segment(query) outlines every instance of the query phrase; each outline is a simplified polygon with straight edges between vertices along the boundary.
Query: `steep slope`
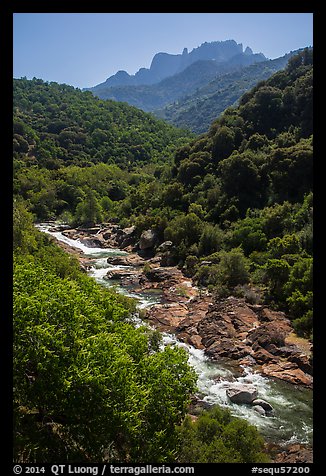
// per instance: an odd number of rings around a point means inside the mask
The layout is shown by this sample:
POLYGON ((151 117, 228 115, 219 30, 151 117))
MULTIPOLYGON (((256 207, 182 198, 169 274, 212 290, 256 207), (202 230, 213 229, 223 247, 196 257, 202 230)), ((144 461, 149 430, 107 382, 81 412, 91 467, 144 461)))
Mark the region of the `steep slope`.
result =
POLYGON ((236 56, 238 61, 230 62, 226 61, 222 62, 218 62, 214 60, 199 60, 193 63, 182 71, 163 80, 156 84, 135 86, 131 85, 121 86, 107 87, 106 84, 87 89, 100 98, 126 102, 135 106, 145 111, 151 111, 161 108, 170 103, 186 95, 194 93, 197 89, 202 87, 215 78, 227 73, 236 71, 242 68, 243 64, 251 64, 263 60, 259 55, 250 55, 249 57, 243 53, 236 56))
POLYGON ((164 119, 179 127, 188 128, 194 132, 198 133, 202 133, 207 131, 212 121, 218 117, 226 108, 235 104, 242 95, 260 81, 268 79, 272 74, 284 68, 290 58, 299 52, 299 49, 276 59, 253 64, 242 69, 224 74, 219 76, 195 91, 194 93, 178 100, 162 109, 153 111, 156 116, 164 119))

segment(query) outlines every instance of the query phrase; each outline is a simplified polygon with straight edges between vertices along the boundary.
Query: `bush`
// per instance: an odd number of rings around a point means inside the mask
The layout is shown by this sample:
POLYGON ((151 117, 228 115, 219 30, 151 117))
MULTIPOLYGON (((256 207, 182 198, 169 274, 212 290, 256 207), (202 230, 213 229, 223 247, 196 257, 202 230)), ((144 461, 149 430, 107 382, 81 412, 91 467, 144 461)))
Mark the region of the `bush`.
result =
POLYGON ((247 285, 237 285, 234 289, 234 295, 236 296, 245 298, 246 301, 251 304, 259 304, 261 301, 262 295, 261 297, 261 292, 257 289, 247 285))
POLYGON ((221 258, 219 266, 219 280, 221 283, 233 288, 238 285, 245 284, 249 282, 249 265, 248 261, 245 257, 241 248, 235 248, 228 252, 221 252, 221 258))
POLYGON ((200 237, 198 249, 200 256, 206 256, 220 250, 223 239, 223 233, 221 229, 216 225, 207 224, 204 228, 202 233, 200 237))
POLYGON ((249 283, 249 260, 245 257, 241 248, 234 248, 228 252, 222 251, 214 253, 206 258, 212 264, 204 264, 198 267, 195 275, 195 279, 200 284, 205 286, 210 285, 221 287, 231 290, 235 288, 238 285, 243 285, 249 283))
POLYGON ((231 416, 229 411, 216 406, 212 410, 203 412, 194 423, 188 415, 179 430, 179 442, 180 448, 178 456, 178 462, 183 463, 262 463, 270 461, 267 456, 263 451, 264 445, 264 440, 259 434, 256 428, 250 425, 245 421, 231 416))
POLYGON ((310 309, 305 315, 299 318, 295 319, 292 323, 295 330, 298 335, 304 337, 312 339, 313 319, 313 313, 310 309))

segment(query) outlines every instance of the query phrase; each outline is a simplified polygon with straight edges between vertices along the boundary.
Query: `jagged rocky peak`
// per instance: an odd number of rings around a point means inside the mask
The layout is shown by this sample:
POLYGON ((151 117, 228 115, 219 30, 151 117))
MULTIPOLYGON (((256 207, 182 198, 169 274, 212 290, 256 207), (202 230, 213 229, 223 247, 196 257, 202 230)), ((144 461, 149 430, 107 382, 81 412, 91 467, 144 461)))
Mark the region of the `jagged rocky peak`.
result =
POLYGON ((175 55, 161 52, 156 54, 153 58, 150 68, 150 70, 154 75, 160 79, 170 76, 174 74, 178 71, 180 64, 182 56, 181 54, 175 55))
POLYGON ((150 68, 141 68, 134 75, 130 75, 125 71, 119 71, 114 75, 108 78, 105 82, 98 85, 93 88, 86 88, 92 90, 97 88, 121 86, 138 85, 149 85, 157 83, 166 78, 181 72, 194 63, 198 61, 215 61, 219 63, 228 62, 232 62, 232 64, 248 64, 250 57, 255 56, 258 61, 265 58, 262 54, 261 58, 253 54, 252 50, 248 45, 244 52, 242 43, 238 43, 234 40, 205 42, 198 47, 189 52, 186 46, 180 54, 172 54, 161 52, 155 54, 151 62, 150 68))
POLYGON ((248 46, 247 46, 244 52, 246 55, 251 55, 253 54, 253 50, 248 46))
POLYGON ((223 41, 205 42, 197 48, 193 49, 189 54, 189 58, 193 61, 202 60, 213 59, 217 61, 226 61, 234 56, 243 52, 243 46, 241 43, 239 44, 234 40, 227 40, 223 41))

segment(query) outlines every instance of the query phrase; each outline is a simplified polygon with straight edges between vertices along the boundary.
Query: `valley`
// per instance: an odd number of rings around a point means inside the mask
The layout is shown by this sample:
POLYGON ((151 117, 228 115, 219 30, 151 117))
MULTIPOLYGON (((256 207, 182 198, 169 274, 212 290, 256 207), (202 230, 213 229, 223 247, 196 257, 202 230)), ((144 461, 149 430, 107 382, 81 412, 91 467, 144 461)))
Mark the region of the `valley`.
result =
MULTIPOLYGON (((193 53, 186 51, 171 60, 176 74, 154 85, 147 70, 134 77, 119 74, 111 78, 110 88, 151 88, 191 71, 200 78, 197 100, 189 90, 190 98, 178 104, 191 112, 193 124, 201 124, 201 134, 177 127, 123 102, 95 97, 91 92, 35 78, 14 80, 14 209, 13 220, 14 258, 14 373, 15 462, 97 461, 118 463, 151 461, 166 462, 270 462, 312 463, 313 307, 313 198, 312 175, 313 149, 312 108, 313 63, 312 48, 306 48, 268 67, 264 57, 255 65, 256 54, 234 43, 207 45, 193 53), (202 119, 201 100, 212 99, 218 86, 230 98, 234 80, 239 94, 232 104, 221 107, 221 116, 210 104, 206 123, 202 119), (217 76, 210 50, 225 47, 231 56, 217 61, 228 73, 217 76), (202 73, 201 61, 213 69, 215 79, 202 73), (118 85, 118 80, 136 83, 142 74, 150 83, 118 85), (187 65, 189 54, 197 60, 187 65)), ((160 56, 154 61, 156 80, 162 75, 160 56)))
MULTIPOLYGON (((198 393, 193 398, 192 411, 195 416, 198 409, 216 404, 230 409, 232 414, 245 419, 257 427, 266 438, 270 448, 277 447, 284 455, 290 453, 294 446, 298 447, 287 462, 296 462, 301 453, 311 451, 310 460, 312 462, 312 369, 308 363, 311 353, 305 354, 300 349, 283 341, 281 371, 274 374, 266 370, 266 365, 261 366, 260 353, 264 355, 263 362, 268 362, 268 352, 264 349, 268 336, 264 330, 264 347, 259 346, 259 334, 254 338, 252 348, 245 351, 242 342, 245 327, 260 330, 257 317, 253 317, 253 310, 263 313, 262 325, 270 321, 274 331, 284 332, 282 325, 288 326, 288 336, 293 332, 290 323, 277 313, 261 306, 251 306, 242 299, 231 297, 219 302, 209 293, 200 290, 175 267, 158 267, 161 256, 142 258, 138 253, 132 254, 111 245, 123 232, 113 226, 110 237, 100 243, 97 237, 101 229, 88 231, 71 230, 54 222, 36 225, 40 230, 52 236, 63 249, 78 256, 82 268, 102 286, 115 288, 119 292, 137 300, 139 310, 134 319, 135 326, 145 325, 160 330, 163 336, 163 345, 181 346, 187 350, 189 363, 198 374, 198 393), (235 344, 233 332, 224 343, 224 352, 214 353, 201 342, 213 339, 212 347, 221 343, 221 336, 202 326, 203 339, 193 327, 204 323, 205 319, 211 320, 217 306, 224 308, 224 312, 213 319, 225 328, 232 314, 237 320, 237 332, 239 343, 235 344), (228 387, 245 388, 248 384, 259 390, 259 397, 273 406, 273 415, 261 415, 248 405, 232 403, 227 396, 228 387), (290 353, 302 359, 299 365, 294 364, 290 353), (233 348, 240 345, 243 354, 233 348), (158 274, 151 277, 150 270, 158 274), (143 271, 146 262, 148 269, 143 271)), ((278 357, 270 354, 271 368, 278 357)))

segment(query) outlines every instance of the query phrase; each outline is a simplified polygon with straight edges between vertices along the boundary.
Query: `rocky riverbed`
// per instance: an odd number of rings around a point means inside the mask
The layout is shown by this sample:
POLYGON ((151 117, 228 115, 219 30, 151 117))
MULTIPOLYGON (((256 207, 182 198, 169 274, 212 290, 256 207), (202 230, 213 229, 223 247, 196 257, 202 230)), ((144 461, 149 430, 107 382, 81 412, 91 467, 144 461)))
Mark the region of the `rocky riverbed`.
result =
MULTIPOLYGON (((116 283, 133 291, 134 295, 158 291, 160 296, 159 301, 147 308, 144 317, 150 325, 164 332, 175 335, 179 341, 189 344, 204 353, 210 361, 229 364, 238 375, 244 375, 243 384, 247 386, 246 377, 248 370, 273 379, 304 388, 312 388, 312 372, 311 349, 309 342, 295 336, 289 319, 281 312, 274 311, 262 305, 248 303, 245 299, 232 296, 225 299, 218 299, 211 294, 196 287, 190 278, 186 277, 176 266, 172 265, 171 250, 173 244, 169 242, 159 244, 154 233, 148 229, 137 241, 134 226, 123 230, 114 224, 108 224, 86 229, 72 229, 52 228, 52 232, 61 232, 68 240, 70 244, 60 241, 60 245, 77 256, 84 271, 89 271, 94 264, 94 258, 85 256, 82 249, 123 249, 125 253, 110 255, 106 258, 109 268, 103 277, 108 282, 116 283), (75 241, 79 246, 71 246, 75 241)), ((299 462, 300 458, 305 462, 312 458, 310 446, 297 443, 282 448, 275 457, 275 462, 299 462)), ((255 394, 250 403, 253 409, 262 416, 270 416, 269 403, 255 394)), ((224 390, 232 402, 232 397, 227 393, 228 385, 224 390)), ((240 388, 236 384, 235 391, 240 388)))
MULTIPOLYGON (((175 334, 179 340, 186 342, 199 349, 204 349, 208 357, 213 360, 227 359, 238 365, 240 372, 243 366, 251 367, 264 375, 311 388, 313 383, 311 349, 307 341, 302 346, 303 339, 296 339, 290 321, 283 312, 274 311, 263 305, 251 304, 244 299, 232 296, 219 300, 210 293, 200 290, 175 266, 162 266, 169 258, 169 249, 173 243, 169 242, 161 244, 155 252, 156 236, 150 229, 144 232, 137 244, 135 234, 135 227, 121 229, 116 223, 90 228, 67 229, 53 228, 72 240, 77 240, 89 248, 119 248, 129 253, 123 256, 114 256, 107 258, 110 264, 119 266, 119 268, 108 271, 106 279, 115 281, 125 286, 132 286, 134 294, 157 289, 162 291, 161 303, 151 306, 147 311, 145 317, 152 325, 160 330, 175 334)), ((80 249, 70 250, 79 256, 82 268, 86 270, 92 265, 92 259, 84 257, 80 249)), ((60 243, 67 249, 69 245, 60 243)))

